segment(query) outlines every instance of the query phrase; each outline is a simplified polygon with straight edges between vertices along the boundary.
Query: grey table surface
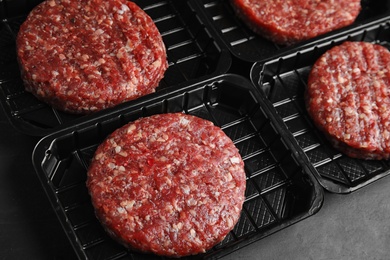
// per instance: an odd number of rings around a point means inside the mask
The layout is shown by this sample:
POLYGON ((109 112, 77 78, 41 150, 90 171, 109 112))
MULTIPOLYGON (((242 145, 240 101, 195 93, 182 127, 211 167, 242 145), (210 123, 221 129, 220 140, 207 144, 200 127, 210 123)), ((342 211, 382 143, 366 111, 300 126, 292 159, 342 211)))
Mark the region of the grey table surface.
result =
POLYGON ((343 259, 348 260, 383 260, 390 259, 390 186, 390 178, 386 177, 374 183, 350 194, 341 195, 326 192, 323 205, 318 213, 264 239, 259 241, 229 255, 224 259, 298 259, 333 260, 343 259))

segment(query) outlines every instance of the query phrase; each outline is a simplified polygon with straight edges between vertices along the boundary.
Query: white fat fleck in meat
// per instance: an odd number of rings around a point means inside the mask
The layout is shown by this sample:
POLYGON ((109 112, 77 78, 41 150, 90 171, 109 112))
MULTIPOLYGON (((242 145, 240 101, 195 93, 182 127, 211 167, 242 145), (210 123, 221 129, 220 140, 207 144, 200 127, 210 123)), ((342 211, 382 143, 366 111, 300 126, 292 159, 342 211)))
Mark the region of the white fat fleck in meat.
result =
POLYGON ((85 70, 83 69, 88 68, 89 65, 87 64, 81 64, 80 67, 80 69, 85 70))
POLYGON ((344 111, 346 115, 350 116, 355 114, 357 112, 351 107, 345 107, 344 111))
POLYGON ((389 131, 385 129, 382 133, 383 137, 387 140, 389 140, 390 134, 390 132, 389 131))
POLYGON ((172 204, 176 211, 179 213, 182 211, 182 207, 180 207, 178 203, 178 199, 174 199, 172 202, 172 204))
POLYGON ((129 134, 133 132, 136 128, 137 127, 133 124, 129 125, 131 126, 128 126, 127 130, 127 134, 129 134))
POLYGON ((125 49, 128 53, 132 53, 133 49, 134 49, 134 45, 132 41, 130 40, 128 40, 125 45, 124 47, 125 49))
POLYGON ((197 215, 197 212, 193 209, 190 209, 188 212, 194 217, 198 216, 197 215))
POLYGON ((127 157, 128 155, 129 154, 125 151, 122 151, 118 153, 119 155, 123 157, 127 157))
POLYGON ((96 32, 95 30, 93 34, 97 36, 104 34, 104 31, 101 29, 97 29, 96 32))
POLYGON ((162 59, 158 59, 152 63, 152 67, 156 68, 160 67, 162 63, 161 60, 162 59))
POLYGON ((122 8, 118 10, 117 13, 122 15, 123 14, 130 10, 128 6, 126 4, 122 4, 121 7, 122 8))
POLYGON ((176 165, 180 165, 181 163, 179 160, 175 159, 174 158, 173 163, 176 165))
POLYGON ((227 172, 225 175, 225 181, 228 182, 232 181, 233 178, 230 172, 227 172))
POLYGON ((356 67, 357 68, 355 68, 352 70, 353 74, 353 76, 357 77, 360 76, 361 72, 361 70, 360 69, 356 67))
POLYGON ((117 52, 116 56, 118 59, 122 59, 126 57, 126 49, 125 47, 121 47, 117 52))
POLYGON ((338 75, 338 82, 342 84, 342 83, 346 82, 346 80, 342 75, 338 75))
POLYGON ((157 159, 157 160, 161 162, 165 162, 168 161, 167 157, 166 156, 162 156, 157 159))
POLYGON ((187 206, 193 206, 197 205, 197 200, 195 200, 195 199, 191 197, 191 199, 190 197, 187 201, 187 206))
POLYGON ((116 165, 114 163, 110 162, 110 164, 109 162, 107 166, 111 169, 115 169, 116 167, 116 165))
POLYGON ((187 119, 183 117, 179 119, 181 120, 179 121, 181 125, 186 126, 188 125, 190 121, 187 119))
POLYGON ((191 190, 189 185, 182 185, 182 187, 181 188, 184 193, 184 194, 188 195, 189 194, 191 190))
POLYGON ((167 134, 163 133, 162 136, 157 139, 158 142, 166 142, 168 139, 169 138, 167 134))
POLYGON ((177 222, 179 223, 174 223, 172 224, 172 228, 177 231, 180 231, 183 227, 183 223, 181 222, 177 222))
POLYGON ((361 144, 360 144, 362 148, 364 148, 368 147, 368 143, 366 142, 361 142, 361 144))
POLYGON ((118 213, 123 214, 127 213, 126 212, 126 210, 124 208, 120 207, 117 208, 118 213))
POLYGON ((133 76, 135 77, 131 77, 131 83, 134 85, 132 86, 137 86, 139 83, 140 81, 137 77, 133 76))
POLYGON ((240 158, 238 157, 234 157, 230 158, 230 160, 232 164, 237 164, 241 162, 240 158))
POLYGON ((194 239, 196 236, 196 231, 193 229, 190 230, 190 234, 194 239))
POLYGON ((122 151, 122 147, 118 145, 118 146, 115 147, 115 151, 116 153, 120 153, 122 151))
POLYGON ((104 158, 104 153, 97 153, 94 158, 96 159, 94 160, 99 160, 103 158, 104 158))
POLYGON ((34 47, 30 46, 31 45, 26 45, 25 50, 29 51, 34 50, 34 47))
POLYGON ((230 215, 227 215, 223 216, 224 222, 225 220, 228 226, 232 226, 234 225, 234 221, 230 215))
POLYGON ((228 182, 227 188, 228 187, 229 189, 233 189, 236 188, 236 183, 234 182, 230 182, 232 181, 228 182))
POLYGON ((121 207, 127 209, 125 210, 130 211, 132 210, 134 205, 135 205, 135 200, 126 200, 124 201, 123 201, 120 203, 121 207))
POLYGON ((172 214, 174 212, 174 208, 171 204, 167 203, 165 206, 165 211, 170 214, 172 214))
POLYGON ((88 61, 90 57, 88 56, 90 55, 84 54, 81 56, 81 59, 84 61, 88 61))

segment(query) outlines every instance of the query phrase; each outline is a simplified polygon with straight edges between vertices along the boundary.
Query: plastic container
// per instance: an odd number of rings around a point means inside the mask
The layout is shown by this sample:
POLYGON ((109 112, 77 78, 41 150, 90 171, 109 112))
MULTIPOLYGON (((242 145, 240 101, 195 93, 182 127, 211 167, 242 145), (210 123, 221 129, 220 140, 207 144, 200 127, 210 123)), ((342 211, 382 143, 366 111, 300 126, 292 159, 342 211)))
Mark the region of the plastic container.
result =
POLYGON ((162 95, 153 100, 135 102, 121 109, 75 126, 67 128, 43 138, 37 145, 33 153, 33 164, 44 188, 63 227, 80 259, 165 259, 154 255, 146 255, 129 251, 109 238, 95 217, 85 184, 87 167, 96 148, 106 136, 119 127, 138 118, 159 113, 174 112, 183 112, 198 116, 212 121, 228 135, 239 149, 244 160, 247 177, 246 199, 240 220, 225 240, 204 254, 187 258, 192 259, 203 258, 207 259, 218 258, 297 222, 318 212, 323 203, 323 190, 315 179, 300 163, 300 159, 284 140, 283 135, 269 117, 267 110, 263 108, 259 93, 249 81, 236 75, 224 75, 194 84, 180 90, 162 95))
MULTIPOLYGON (((231 57, 227 50, 214 40, 210 35, 194 9, 191 1, 136 1, 135 2, 151 16, 163 37, 167 52, 169 67, 156 92, 164 92, 171 88, 178 88, 200 79, 225 73, 231 66, 231 57)), ((84 120, 88 120, 88 116, 78 116, 65 113, 55 110, 40 101, 25 91, 21 79, 16 57, 15 39, 20 26, 31 9, 41 1, 9 0, 0 2, 0 101, 14 127, 24 133, 30 135, 43 136, 59 129, 84 120)))
POLYGON ((354 191, 383 177, 390 173, 390 165, 388 161, 372 161, 353 159, 346 156, 333 149, 323 135, 313 124, 306 111, 303 98, 307 80, 312 65, 326 50, 347 40, 352 41, 365 41, 380 44, 390 49, 390 24, 388 19, 382 19, 382 21, 374 22, 358 30, 352 30, 329 41, 318 42, 311 47, 290 53, 284 56, 264 62, 255 63, 252 69, 251 75, 253 83, 261 90, 273 115, 290 133, 290 138, 303 159, 324 188, 329 191, 339 193, 348 193, 354 191))
POLYGON ((386 0, 365 0, 361 1, 362 10, 353 24, 349 26, 298 44, 288 47, 275 44, 256 34, 252 31, 236 16, 232 7, 228 1, 222 0, 196 0, 197 6, 204 15, 212 31, 222 40, 233 55, 237 60, 233 64, 239 74, 243 65, 238 62, 251 63, 279 55, 286 51, 299 47, 308 43, 343 31, 375 20, 390 14, 390 1, 386 0))

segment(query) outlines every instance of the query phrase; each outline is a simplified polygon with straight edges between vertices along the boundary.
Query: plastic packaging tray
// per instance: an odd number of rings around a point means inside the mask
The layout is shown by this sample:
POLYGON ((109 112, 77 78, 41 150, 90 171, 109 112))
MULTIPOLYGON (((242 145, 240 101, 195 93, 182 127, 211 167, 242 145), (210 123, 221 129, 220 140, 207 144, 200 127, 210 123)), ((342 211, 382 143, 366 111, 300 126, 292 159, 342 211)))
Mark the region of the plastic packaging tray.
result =
POLYGON ((74 248, 80 259, 165 259, 154 255, 146 255, 128 251, 108 237, 95 217, 88 193, 85 185, 87 168, 95 150, 105 137, 117 128, 138 118, 159 113, 176 112, 184 112, 210 120, 220 127, 233 141, 238 148, 244 160, 247 177, 246 199, 240 219, 234 229, 223 241, 208 252, 187 259, 202 258, 207 259, 218 258, 314 214, 321 208, 323 200, 323 190, 313 176, 300 163, 294 151, 289 148, 278 128, 270 119, 267 111, 263 109, 258 91, 248 80, 236 75, 222 75, 189 86, 178 91, 162 95, 153 100, 136 102, 124 108, 72 127, 60 131, 43 138, 37 145, 33 153, 33 164, 45 190, 74 248))
MULTIPOLYGON (((361 0, 362 9, 359 15, 353 24, 345 28, 340 29, 322 36, 320 36, 315 39, 304 42, 288 47, 275 44, 254 33, 236 16, 232 7, 228 1, 224 0, 196 0, 197 6, 205 16, 205 20, 207 20, 209 25, 212 29, 222 40, 237 60, 251 63, 255 62, 278 55, 293 48, 299 47, 311 41, 343 31, 352 27, 367 23, 385 16, 390 13, 390 0, 361 0)), ((234 62, 235 66, 240 72, 241 64, 234 62)))
POLYGON ((307 79, 312 65, 326 50, 347 40, 352 41, 363 41, 381 44, 390 49, 390 21, 384 19, 360 29, 351 31, 330 41, 319 42, 315 46, 280 57, 263 63, 259 62, 254 64, 251 74, 253 83, 262 90, 274 115, 289 131, 291 139, 306 162, 323 187, 329 191, 339 193, 346 193, 351 192, 385 176, 390 173, 390 161, 374 161, 353 159, 346 156, 333 149, 323 135, 313 124, 306 111, 303 96, 306 86, 307 79))
MULTIPOLYGON (((161 33, 167 49, 169 68, 166 73, 156 92, 166 91, 172 87, 178 88, 191 82, 206 77, 215 76, 227 72, 231 63, 230 53, 214 40, 210 35, 192 6, 191 1, 182 1, 178 0, 168 1, 141 1, 135 0, 135 2, 151 16, 161 33)), ((15 37, 20 26, 29 12, 39 1, 11 0, 7 1, 0 1, 0 101, 15 128, 26 134, 40 136, 46 135, 70 124, 77 124, 77 119, 87 120, 89 116, 79 116, 67 114, 53 109, 26 92, 22 83, 16 57, 15 37)))

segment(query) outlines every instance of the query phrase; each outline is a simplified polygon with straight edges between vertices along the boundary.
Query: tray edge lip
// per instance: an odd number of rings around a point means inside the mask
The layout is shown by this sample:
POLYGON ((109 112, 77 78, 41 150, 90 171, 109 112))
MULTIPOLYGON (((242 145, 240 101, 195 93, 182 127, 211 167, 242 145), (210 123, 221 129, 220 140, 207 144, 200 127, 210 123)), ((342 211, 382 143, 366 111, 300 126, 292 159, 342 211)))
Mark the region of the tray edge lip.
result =
MULTIPOLYGON (((77 241, 77 237, 70 225, 67 217, 63 209, 58 203, 54 190, 50 188, 50 181, 40 166, 45 156, 46 151, 56 138, 66 135, 71 134, 76 131, 97 123, 102 119, 109 119, 120 115, 122 111, 113 111, 113 115, 108 115, 104 114, 88 121, 84 122, 77 126, 73 125, 52 133, 41 138, 35 146, 31 158, 36 173, 56 215, 61 224, 64 231, 78 256, 87 258, 81 244, 77 241)), ((309 177, 313 186, 313 193, 308 210, 298 215, 293 218, 283 222, 278 226, 259 234, 255 234, 250 238, 246 240, 238 241, 236 245, 232 245, 228 248, 223 248, 214 252, 210 252, 207 258, 221 257, 229 254, 250 244, 260 240, 279 231, 303 220, 319 212, 323 204, 324 198, 323 190, 320 185, 312 174, 303 168, 302 169, 303 173, 309 177)), ((222 80, 233 80, 236 84, 244 82, 244 88, 254 91, 257 100, 259 97, 259 92, 251 82, 241 75, 231 74, 227 73, 219 76, 213 77, 189 86, 187 90, 197 89, 208 84, 222 80)), ((296 160, 295 151, 289 146, 287 147, 296 160)), ((185 91, 181 89, 174 93, 168 93, 167 95, 174 95, 185 91)), ((277 130, 283 140, 284 138, 277 128, 277 130)), ((130 109, 125 107, 123 110, 130 109)), ((137 104, 142 106, 145 104, 137 104)), ((153 103, 153 101, 148 102, 153 103)))
MULTIPOLYGON (((215 65, 215 70, 208 74, 202 75, 167 87, 159 91, 139 98, 143 100, 150 98, 153 99, 153 95, 164 94, 169 91, 174 91, 179 88, 185 88, 188 86, 207 79, 228 73, 229 70, 232 64, 232 55, 220 39, 213 34, 210 33, 208 27, 204 25, 204 20, 198 9, 193 7, 197 1, 191 0, 187 2, 187 4, 198 18, 200 23, 203 27, 204 31, 209 34, 211 43, 215 45, 215 47, 219 52, 219 56, 215 65)), ((77 124, 81 121, 87 120, 95 114, 107 113, 111 113, 110 111, 118 109, 120 110, 124 106, 132 106, 132 104, 138 100, 127 101, 112 108, 108 108, 89 115, 81 115, 75 119, 63 123, 59 123, 55 126, 51 127, 43 128, 28 123, 16 115, 12 115, 13 112, 10 107, 6 103, 6 98, 0 89, 0 106, 3 107, 5 114, 14 129, 23 134, 31 136, 43 137, 50 134, 77 124)), ((16 16, 0 18, 0 23, 4 23, 8 19, 26 16, 20 14, 16 16)), ((1 82, 8 82, 18 80, 18 78, 12 78, 1 82)), ((0 12, 5 4, 5 1, 0 3, 0 12)), ((58 111, 50 107, 48 108, 56 111, 58 111)), ((43 105, 47 106, 44 102, 43 105)))
MULTIPOLYGON (((261 84, 261 76, 259 77, 264 67, 268 64, 277 62, 280 60, 295 56, 299 53, 307 51, 312 51, 322 45, 332 45, 336 42, 342 42, 348 40, 349 36, 354 33, 363 32, 372 28, 388 25, 390 27, 390 15, 388 16, 384 16, 379 19, 339 33, 332 36, 328 36, 318 40, 319 41, 314 41, 304 45, 299 48, 293 48, 279 55, 270 57, 266 59, 254 62, 251 68, 250 77, 251 82, 259 89, 261 84)), ((287 134, 287 138, 301 155, 299 157, 303 159, 305 164, 308 166, 308 169, 326 191, 338 194, 349 194, 375 182, 389 175, 390 175, 390 169, 389 169, 366 180, 354 186, 339 185, 322 177, 309 160, 308 160, 306 155, 302 148, 297 144, 295 139, 290 132, 286 128, 287 134)), ((265 99, 265 103, 270 106, 269 110, 271 110, 274 117, 280 118, 272 107, 272 105, 261 90, 261 96, 265 99)), ((283 125, 282 120, 278 120, 279 124, 283 125)))

